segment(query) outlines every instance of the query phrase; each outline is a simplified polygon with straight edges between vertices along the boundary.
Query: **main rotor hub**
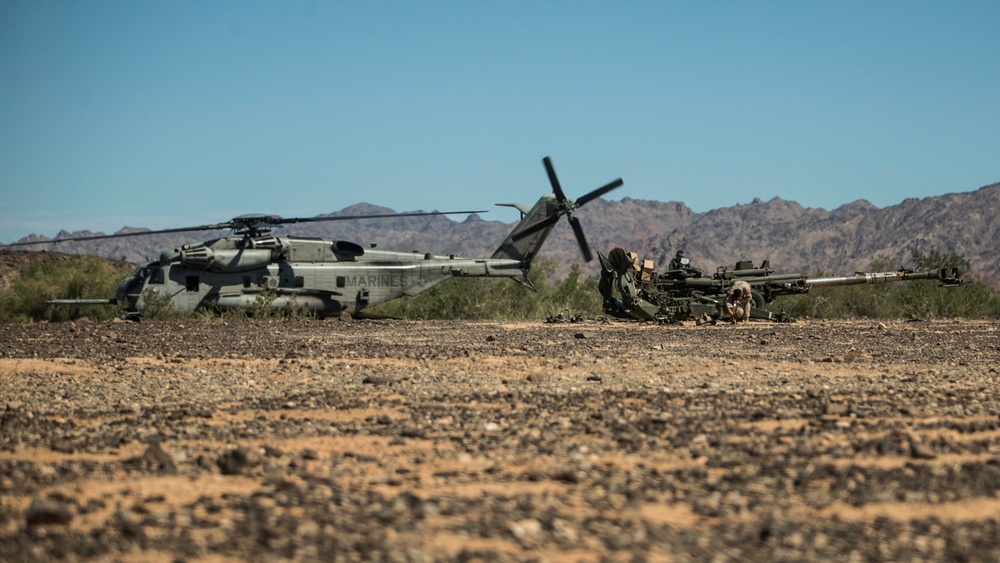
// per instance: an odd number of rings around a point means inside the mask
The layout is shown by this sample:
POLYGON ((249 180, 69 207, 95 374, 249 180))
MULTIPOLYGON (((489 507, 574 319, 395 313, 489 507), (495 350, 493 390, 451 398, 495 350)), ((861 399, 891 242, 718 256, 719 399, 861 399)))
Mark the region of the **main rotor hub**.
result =
POLYGON ((274 225, 280 223, 281 218, 275 215, 257 214, 246 214, 231 219, 232 231, 235 235, 243 235, 250 238, 254 238, 266 234, 270 233, 274 225))

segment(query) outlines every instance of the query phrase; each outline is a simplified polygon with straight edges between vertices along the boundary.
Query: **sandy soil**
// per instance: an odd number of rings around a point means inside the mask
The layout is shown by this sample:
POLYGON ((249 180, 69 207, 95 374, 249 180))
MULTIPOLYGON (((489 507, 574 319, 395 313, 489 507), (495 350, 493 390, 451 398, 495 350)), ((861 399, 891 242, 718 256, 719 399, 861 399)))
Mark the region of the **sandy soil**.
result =
POLYGON ((74 323, 0 326, 0 560, 224 561, 289 559, 426 561, 997 560, 1000 555, 1000 321, 870 321, 702 326, 366 321, 288 321, 235 323, 74 323))

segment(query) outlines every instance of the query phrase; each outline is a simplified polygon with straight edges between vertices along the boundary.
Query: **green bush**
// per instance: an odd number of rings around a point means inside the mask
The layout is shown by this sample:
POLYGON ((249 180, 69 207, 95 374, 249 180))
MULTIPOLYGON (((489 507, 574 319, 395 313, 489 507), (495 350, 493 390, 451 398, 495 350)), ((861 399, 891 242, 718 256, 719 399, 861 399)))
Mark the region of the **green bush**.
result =
POLYGON ((53 321, 65 321, 86 317, 94 321, 104 321, 120 316, 124 310, 124 305, 53 305, 45 302, 54 299, 106 299, 114 296, 118 284, 130 271, 124 267, 118 269, 106 260, 95 256, 72 256, 63 261, 36 262, 24 268, 5 291, 0 294, 0 322, 53 321))
POLYGON ((158 320, 162 321, 175 320, 184 320, 192 317, 191 313, 176 310, 173 306, 170 295, 166 293, 162 293, 147 287, 142 293, 143 310, 141 315, 144 320, 158 320))
POLYGON ((144 308, 142 314, 143 319, 152 320, 170 320, 193 319, 211 321, 216 320, 238 322, 250 319, 261 320, 292 319, 312 319, 316 316, 307 306, 299 304, 295 295, 289 296, 287 304, 282 307, 276 307, 272 304, 280 296, 274 289, 263 289, 246 309, 228 309, 222 310, 212 307, 202 307, 193 313, 176 311, 169 297, 147 288, 143 293, 144 308))
MULTIPOLYGON (((814 288, 806 295, 780 297, 768 307, 773 311, 782 311, 796 317, 829 318, 946 318, 957 317, 980 318, 1000 318, 1000 294, 980 284, 968 284, 952 287, 941 287, 935 280, 915 280, 873 286, 863 285, 820 288, 814 288)), ((970 264, 961 256, 953 253, 943 254, 933 250, 928 255, 915 250, 911 259, 915 272, 955 266, 961 272, 967 271, 970 264)), ((894 271, 900 268, 899 264, 882 255, 871 260, 871 272, 894 271)))
POLYGON ((536 261, 529 273, 528 278, 538 291, 534 291, 511 279, 495 278, 459 278, 446 281, 415 297, 399 299, 382 304, 371 309, 371 313, 407 319, 471 319, 498 320, 537 320, 567 310, 572 314, 582 312, 587 315, 600 314, 601 299, 597 289, 597 277, 591 276, 582 279, 581 268, 575 264, 566 278, 555 282, 549 280, 555 270, 555 264, 550 258, 536 261))
MULTIPOLYGON (((584 276, 579 266, 574 266, 566 278, 554 281, 555 264, 550 258, 536 261, 528 277, 537 292, 506 278, 458 278, 446 281, 415 297, 398 299, 369 309, 371 313, 407 319, 541 320, 564 311, 592 318, 602 313, 597 276, 584 276)), ((767 308, 773 311, 782 311, 794 317, 829 318, 897 318, 913 316, 924 318, 957 317, 982 318, 1000 318, 1000 294, 977 283, 943 289, 935 281, 911 281, 901 283, 818 288, 805 295, 780 297, 767 308)), ((24 269, 8 289, 0 293, 0 322, 65 321, 85 316, 95 321, 107 320, 123 314, 125 306, 77 305, 48 305, 45 300, 60 299, 109 298, 128 272, 94 256, 74 256, 65 261, 36 263, 24 269)), ((168 297, 146 290, 144 318, 149 320, 310 318, 312 313, 292 300, 287 308, 276 309, 270 306, 277 294, 263 291, 260 297, 248 310, 219 311, 203 310, 193 314, 174 310, 168 297)), ((913 269, 920 270, 954 267, 966 272, 968 264, 962 256, 931 251, 928 255, 916 251, 912 257, 913 269)), ((893 271, 899 269, 899 264, 885 256, 876 256, 871 263, 870 271, 893 271)))

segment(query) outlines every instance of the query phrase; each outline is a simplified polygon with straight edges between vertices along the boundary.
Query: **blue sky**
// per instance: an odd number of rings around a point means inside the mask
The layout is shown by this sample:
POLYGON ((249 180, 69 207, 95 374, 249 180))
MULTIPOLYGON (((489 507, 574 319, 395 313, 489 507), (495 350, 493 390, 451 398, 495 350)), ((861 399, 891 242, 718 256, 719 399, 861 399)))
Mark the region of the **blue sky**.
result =
POLYGON ((498 202, 531 202, 550 190, 540 159, 551 156, 567 194, 576 197, 620 176, 626 184, 608 197, 682 201, 698 212, 778 196, 827 210, 863 198, 883 208, 910 198, 969 191, 1000 180, 1000 2, 587 2, 417 2, 91 1, 0 1, 0 242, 12 242, 32 232, 53 237, 59 229, 113 232, 124 226, 167 228, 218 222, 249 211, 307 217, 364 202, 405 210, 491 209, 484 219, 514 221, 517 212, 491 205, 498 202))

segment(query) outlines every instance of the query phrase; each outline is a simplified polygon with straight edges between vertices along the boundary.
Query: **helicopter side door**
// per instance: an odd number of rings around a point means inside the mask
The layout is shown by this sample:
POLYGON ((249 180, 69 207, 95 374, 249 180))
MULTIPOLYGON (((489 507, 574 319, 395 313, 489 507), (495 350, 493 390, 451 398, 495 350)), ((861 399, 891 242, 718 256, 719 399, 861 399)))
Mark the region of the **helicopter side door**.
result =
MULTIPOLYGON (((170 295, 171 304, 175 310, 188 312, 196 310, 202 303, 210 291, 213 280, 208 278, 217 277, 204 270, 186 267, 180 264, 174 264, 170 266, 166 282, 157 290, 161 293, 170 295)), ((153 283, 148 285, 153 287, 153 283)))

